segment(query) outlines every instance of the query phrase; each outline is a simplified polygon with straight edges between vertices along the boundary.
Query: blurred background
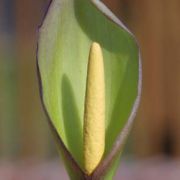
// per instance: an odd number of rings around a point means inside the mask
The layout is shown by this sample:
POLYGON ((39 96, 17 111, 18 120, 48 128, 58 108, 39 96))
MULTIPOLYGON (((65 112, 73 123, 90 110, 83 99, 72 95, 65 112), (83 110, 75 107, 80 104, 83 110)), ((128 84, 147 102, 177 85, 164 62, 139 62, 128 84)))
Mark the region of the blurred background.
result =
MULTIPOLYGON (((125 159, 134 159, 130 161, 125 160, 116 178, 139 180, 157 179, 157 176, 174 180, 179 179, 177 174, 180 167, 178 159, 180 155, 180 38, 179 34, 180 30, 180 0, 175 0, 103 0, 106 4, 130 29, 136 36, 141 48, 143 67, 143 89, 141 103, 134 127, 126 147, 125 159)), ((57 160, 57 154, 51 134, 47 125, 46 119, 40 103, 36 72, 36 50, 38 33, 37 30, 49 3, 49 0, 28 1, 16 0, 0 0, 0 107, 0 180, 21 179, 48 179, 47 173, 46 169, 51 168, 54 175, 54 179, 58 179, 60 173, 57 160), (36 167, 31 172, 24 167, 24 160, 28 163, 28 167, 36 167), (42 171, 44 178, 36 176, 30 176, 30 174, 37 174, 42 171), (36 166, 32 163, 32 159, 37 163, 42 162, 46 164, 36 166), (16 176, 17 172, 21 173, 21 178, 16 176), (20 171, 23 167, 27 171, 20 171)), ((60 179, 67 179, 66 174, 65 176, 60 179)))

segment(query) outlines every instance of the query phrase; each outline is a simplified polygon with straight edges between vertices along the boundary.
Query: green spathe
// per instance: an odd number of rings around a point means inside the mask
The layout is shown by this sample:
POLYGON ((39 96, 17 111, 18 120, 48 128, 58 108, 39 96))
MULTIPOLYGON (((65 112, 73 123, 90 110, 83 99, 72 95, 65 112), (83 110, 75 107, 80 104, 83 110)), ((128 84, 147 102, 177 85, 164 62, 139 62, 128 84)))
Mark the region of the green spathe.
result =
MULTIPOLYGON (((57 132, 58 136, 60 136, 65 146, 80 167, 83 173, 83 120, 86 82, 88 58, 90 47, 93 42, 98 42, 101 46, 103 53, 105 72, 105 80, 106 118, 105 122, 106 128, 106 132, 105 152, 104 157, 111 158, 115 167, 109 169, 109 172, 103 172, 107 174, 106 179, 111 179, 114 171, 118 165, 117 160, 128 131, 132 123, 139 99, 141 78, 140 74, 139 53, 138 47, 133 36, 109 10, 98 0, 53 0, 43 23, 40 29, 40 35, 38 45, 38 65, 41 82, 41 90, 43 103, 52 125, 57 132), (118 137, 118 143, 114 144, 118 137), (117 147, 112 146, 115 144, 117 147), (112 154, 112 149, 114 150, 112 154)), ((76 179, 80 177, 79 175, 76 176, 66 155, 63 155, 63 157, 72 179, 76 179)), ((103 164, 106 168, 108 160, 103 164)), ((64 151, 60 148, 62 155, 64 151)))

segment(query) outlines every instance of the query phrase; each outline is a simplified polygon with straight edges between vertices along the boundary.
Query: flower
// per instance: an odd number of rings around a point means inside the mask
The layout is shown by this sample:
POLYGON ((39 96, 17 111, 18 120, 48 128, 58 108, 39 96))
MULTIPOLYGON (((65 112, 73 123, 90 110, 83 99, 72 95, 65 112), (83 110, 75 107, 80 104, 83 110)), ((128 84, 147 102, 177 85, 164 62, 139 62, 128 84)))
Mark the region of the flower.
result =
POLYGON ((132 124, 138 105, 140 97, 141 85, 141 66, 138 46, 134 37, 130 31, 125 27, 119 19, 115 17, 111 11, 99 0, 52 0, 51 4, 39 32, 37 63, 42 103, 48 118, 49 123, 57 141, 58 148, 62 156, 71 179, 99 179, 103 176, 107 179, 112 179, 114 173, 117 167, 122 148, 132 124), (95 165, 95 168, 88 172, 84 164, 84 155, 83 140, 86 133, 82 132, 86 129, 84 117, 85 105, 84 107, 86 89, 88 62, 88 58, 90 53, 90 49, 93 42, 97 42, 102 47, 102 55, 104 60, 105 98, 105 125, 104 132, 105 139, 104 146, 104 150, 101 154, 102 158, 100 162, 95 165))

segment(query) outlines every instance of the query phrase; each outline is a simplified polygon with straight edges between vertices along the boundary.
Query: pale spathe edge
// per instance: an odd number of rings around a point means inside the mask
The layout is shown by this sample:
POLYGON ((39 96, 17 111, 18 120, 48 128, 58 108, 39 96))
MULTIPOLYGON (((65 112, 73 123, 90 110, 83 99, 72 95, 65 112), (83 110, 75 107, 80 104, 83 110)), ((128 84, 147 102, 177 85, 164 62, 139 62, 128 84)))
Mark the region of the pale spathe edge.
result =
POLYGON ((134 37, 133 33, 125 26, 119 18, 114 15, 116 14, 113 14, 113 13, 102 1, 98 0, 90 0, 104 15, 116 24, 118 25, 134 37))

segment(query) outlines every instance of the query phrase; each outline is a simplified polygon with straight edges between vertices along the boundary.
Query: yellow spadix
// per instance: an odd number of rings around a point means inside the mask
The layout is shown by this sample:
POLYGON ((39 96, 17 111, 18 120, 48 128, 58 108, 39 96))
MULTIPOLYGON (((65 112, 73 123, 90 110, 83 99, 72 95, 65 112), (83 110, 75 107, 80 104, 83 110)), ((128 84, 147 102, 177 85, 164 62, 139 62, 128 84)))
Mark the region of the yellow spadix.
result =
POLYGON ((84 121, 84 167, 87 174, 90 175, 94 170, 100 162, 103 156, 105 144, 105 91, 104 72, 104 68, 103 57, 101 48, 99 44, 95 42, 93 42, 90 49, 87 75, 86 94, 85 100, 84 121))

